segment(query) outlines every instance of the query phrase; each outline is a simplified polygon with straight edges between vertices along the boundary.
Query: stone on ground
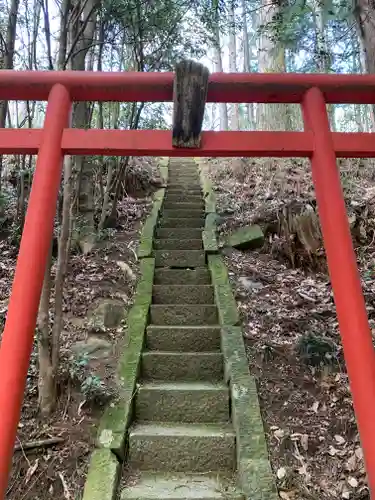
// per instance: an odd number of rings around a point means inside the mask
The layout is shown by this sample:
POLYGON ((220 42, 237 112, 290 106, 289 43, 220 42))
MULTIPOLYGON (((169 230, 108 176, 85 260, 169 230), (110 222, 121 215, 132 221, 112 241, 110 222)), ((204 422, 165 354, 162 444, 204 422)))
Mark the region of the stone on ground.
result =
POLYGON ((250 226, 245 226, 238 229, 232 232, 226 239, 226 245, 233 247, 240 250, 247 250, 254 249, 258 248, 262 246, 264 242, 264 235, 262 229, 257 225, 250 226))

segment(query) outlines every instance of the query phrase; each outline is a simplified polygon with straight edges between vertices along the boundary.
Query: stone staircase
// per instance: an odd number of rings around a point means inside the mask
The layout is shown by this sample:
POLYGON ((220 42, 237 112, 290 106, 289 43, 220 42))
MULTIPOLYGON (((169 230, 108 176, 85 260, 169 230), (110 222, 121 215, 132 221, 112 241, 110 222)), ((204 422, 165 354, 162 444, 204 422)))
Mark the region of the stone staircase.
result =
POLYGON ((199 500, 245 498, 235 487, 236 455, 236 437, 231 419, 229 387, 224 378, 224 359, 221 351, 219 319, 211 279, 202 242, 202 231, 205 225, 204 200, 198 171, 194 162, 187 159, 178 162, 171 160, 168 185, 154 241, 155 270, 152 302, 144 347, 141 359, 141 368, 134 404, 134 417, 128 433, 128 457, 120 496, 122 500, 191 499, 199 500))

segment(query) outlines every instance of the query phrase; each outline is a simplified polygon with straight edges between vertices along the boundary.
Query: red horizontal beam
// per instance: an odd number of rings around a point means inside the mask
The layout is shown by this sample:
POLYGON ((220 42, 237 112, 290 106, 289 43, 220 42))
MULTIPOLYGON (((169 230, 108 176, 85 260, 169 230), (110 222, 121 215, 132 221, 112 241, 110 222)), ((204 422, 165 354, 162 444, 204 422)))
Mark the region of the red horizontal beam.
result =
MULTIPOLYGON (((2 70, 0 74, 0 99, 17 100, 46 100, 53 85, 60 83, 68 88, 72 99, 76 101, 121 101, 125 102, 140 101, 160 102, 172 100, 174 73, 160 72, 147 73, 131 72, 94 72, 66 71, 62 72, 48 71, 16 71, 2 70)), ((274 73, 212 73, 209 81, 208 102, 275 102, 294 103, 301 102, 306 91, 312 87, 318 87, 322 92, 327 103, 354 103, 358 104, 375 103, 375 75, 312 74, 274 73)))
MULTIPOLYGON (((313 138, 311 132, 248 132, 244 131, 234 132, 225 131, 221 132, 208 131, 202 133, 202 147, 198 149, 181 149, 172 147, 171 131, 155 130, 140 130, 132 131, 65 129, 62 142, 62 149, 65 154, 80 155, 147 156, 169 156, 173 157, 194 156, 208 157, 212 156, 225 157, 247 156, 252 157, 310 157, 313 150, 313 138)), ((0 133, 0 154, 37 154, 41 141, 42 129, 2 129, 0 133)), ((371 133, 332 133, 335 152, 337 157, 375 157, 375 136, 371 133)))

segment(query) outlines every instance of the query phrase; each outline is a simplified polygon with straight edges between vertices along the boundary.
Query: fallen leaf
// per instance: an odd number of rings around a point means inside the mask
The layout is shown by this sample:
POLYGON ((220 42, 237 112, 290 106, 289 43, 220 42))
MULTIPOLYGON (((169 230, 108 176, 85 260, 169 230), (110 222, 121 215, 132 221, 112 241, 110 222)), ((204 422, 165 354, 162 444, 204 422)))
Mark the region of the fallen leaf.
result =
POLYGON ((317 413, 319 406, 320 403, 317 401, 315 401, 312 406, 312 410, 316 413, 317 413))
POLYGON ((26 473, 25 480, 26 485, 30 480, 36 471, 38 467, 39 463, 39 459, 36 459, 34 465, 29 467, 26 473))
POLYGON ((329 455, 334 456, 339 452, 337 451, 339 450, 335 449, 332 445, 330 446, 328 451, 329 455))
POLYGON ((348 483, 351 487, 355 488, 357 487, 359 483, 358 483, 357 479, 351 476, 351 477, 348 478, 348 483))
POLYGON ((71 500, 71 496, 69 491, 68 486, 62 473, 60 472, 58 472, 58 474, 60 478, 62 485, 63 485, 64 497, 67 500, 71 500))
POLYGON ((355 453, 349 457, 349 458, 346 463, 346 467, 348 471, 352 471, 356 470, 357 461, 357 457, 356 457, 355 453))
POLYGON ((278 429, 276 430, 275 430, 274 434, 277 439, 282 439, 280 438, 284 437, 285 433, 282 429, 278 429))
POLYGON ((302 446, 305 451, 308 451, 308 442, 309 436, 306 434, 302 434, 300 440, 302 446))
POLYGON ((277 476, 279 480, 283 479, 286 475, 286 469, 283 467, 282 467, 277 470, 277 476))
POLYGON ((339 435, 335 435, 334 438, 336 442, 340 445, 342 445, 346 442, 345 438, 339 435))

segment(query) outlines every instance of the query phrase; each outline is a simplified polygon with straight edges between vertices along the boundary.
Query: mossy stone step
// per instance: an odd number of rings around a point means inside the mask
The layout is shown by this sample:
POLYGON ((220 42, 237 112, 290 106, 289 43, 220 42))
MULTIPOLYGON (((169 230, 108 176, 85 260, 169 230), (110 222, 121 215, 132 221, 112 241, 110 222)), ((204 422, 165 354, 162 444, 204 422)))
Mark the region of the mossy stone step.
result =
POLYGON ((188 268, 192 268, 203 267, 205 264, 205 254, 203 250, 154 250, 155 260, 155 267, 165 267, 188 268))
POLYGON ((220 327, 207 325, 203 326, 159 326, 149 325, 146 331, 146 348, 149 350, 155 350, 173 352, 220 352, 221 343, 220 342, 220 327))
POLYGON ((153 424, 136 424, 129 429, 129 467, 144 470, 179 472, 194 472, 207 473, 207 471, 232 471, 235 467, 235 435, 231 425, 221 424, 187 424, 183 425, 162 423, 153 424))
POLYGON ((198 228, 156 228, 155 235, 157 239, 202 239, 202 230, 198 228))
POLYGON ((201 382, 187 382, 144 382, 138 387, 135 404, 135 416, 140 421, 174 422, 189 423, 216 423, 229 421, 229 391, 227 385, 223 383, 201 382))
POLYGON ((218 325, 218 312, 215 305, 154 305, 156 304, 150 306, 150 312, 151 324, 158 325, 173 325, 171 326, 188 325, 192 326, 201 325, 218 325))
POLYGON ((195 175, 185 175, 183 176, 172 176, 168 181, 167 189, 168 188, 173 187, 177 185, 182 185, 182 184, 186 186, 193 185, 200 188, 201 186, 199 177, 195 175))
POLYGON ((205 206, 205 202, 204 202, 203 198, 198 202, 193 202, 195 203, 187 202, 172 201, 170 202, 164 200, 163 205, 163 209, 168 209, 172 210, 179 209, 196 210, 197 209, 204 210, 205 206))
POLYGON ((205 266, 200 268, 190 269, 165 269, 161 268, 155 269, 154 276, 154 284, 159 285, 163 284, 164 285, 170 284, 175 285, 179 284, 194 285, 206 285, 211 284, 211 274, 205 266))
POLYGON ((183 218, 171 218, 163 215, 159 220, 159 227, 162 228, 180 228, 178 227, 187 228, 191 227, 194 228, 203 228, 205 225, 205 218, 201 217, 197 218, 193 217, 183 218))
POLYGON ((177 194, 168 194, 168 192, 166 192, 164 200, 164 207, 166 202, 167 203, 169 204, 178 202, 178 203, 182 202, 183 203, 203 203, 203 197, 200 195, 190 195, 185 193, 177 194))
POLYGON ((173 210, 169 209, 164 209, 161 214, 162 219, 163 218, 192 218, 194 219, 205 218, 205 211, 199 208, 197 209, 177 209, 173 210))
POLYGON ((181 352, 146 351, 142 354, 141 365, 141 370, 142 378, 148 380, 171 381, 220 381, 224 379, 224 366, 222 353, 218 352, 181 352))
POLYGON ((154 249, 159 250, 185 250, 183 249, 199 250, 203 249, 203 243, 202 239, 155 239, 154 242, 154 249))
POLYGON ((203 197, 203 192, 201 187, 200 186, 184 185, 183 186, 175 184, 169 184, 167 190, 169 194, 178 194, 181 192, 195 195, 199 195, 203 197))
POLYGON ((209 474, 197 474, 181 473, 167 474, 134 471, 130 471, 128 484, 125 483, 125 488, 122 493, 121 500, 243 500, 243 495, 236 490, 233 482, 233 478, 226 476, 221 473, 213 471, 209 474))
POLYGON ((208 285, 180 285, 153 285, 153 303, 158 304, 214 304, 214 291, 212 286, 208 285))

